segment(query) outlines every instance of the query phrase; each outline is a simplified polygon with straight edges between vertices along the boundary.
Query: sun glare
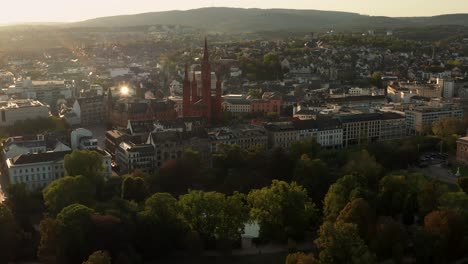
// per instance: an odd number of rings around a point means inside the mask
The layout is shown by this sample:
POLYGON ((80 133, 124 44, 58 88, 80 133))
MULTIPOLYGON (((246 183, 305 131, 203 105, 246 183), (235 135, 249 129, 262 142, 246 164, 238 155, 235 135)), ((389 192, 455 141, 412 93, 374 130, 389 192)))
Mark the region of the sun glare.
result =
POLYGON ((121 95, 126 95, 124 96, 129 95, 129 91, 130 92, 128 87, 127 86, 123 86, 122 88, 121 86, 121 95))

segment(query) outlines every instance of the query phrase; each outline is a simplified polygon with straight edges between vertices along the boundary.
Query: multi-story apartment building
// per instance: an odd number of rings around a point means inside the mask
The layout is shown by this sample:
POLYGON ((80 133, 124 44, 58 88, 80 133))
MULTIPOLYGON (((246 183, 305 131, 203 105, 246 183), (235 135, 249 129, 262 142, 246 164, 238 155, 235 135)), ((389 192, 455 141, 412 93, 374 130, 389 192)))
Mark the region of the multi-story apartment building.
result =
POLYGON ((103 96, 96 96, 94 97, 90 97, 80 98, 76 99, 73 108, 73 112, 77 115, 80 120, 81 125, 102 124, 106 119, 106 102, 103 96))
POLYGON ((5 140, 3 144, 3 154, 4 158, 12 158, 18 156, 22 154, 31 153, 35 153, 46 152, 47 150, 46 146, 46 142, 43 135, 38 135, 34 137, 30 137, 21 136, 11 137, 5 140))
POLYGON ((19 121, 23 121, 28 119, 43 118, 48 118, 50 115, 49 106, 45 105, 38 101, 29 99, 25 100, 18 100, 0 101, 0 127, 6 127, 14 125, 15 122, 19 121))
POLYGON ((9 182, 12 184, 19 183, 25 183, 30 190, 40 189, 45 187, 50 183, 55 180, 65 176, 64 159, 65 155, 70 154, 72 151, 67 151, 63 152, 48 152, 32 154, 27 154, 8 159, 6 161, 7 170, 9 178, 9 182))
MULTIPOLYGON (((6 171, 10 184, 19 183, 25 183, 30 190, 33 190, 43 188, 53 181, 66 175, 67 175, 64 165, 64 156, 73 152, 70 150, 68 151, 54 151, 38 153, 30 153, 17 156, 13 158, 6 159, 6 171)), ((110 177, 112 173, 111 164, 111 158, 110 154, 97 148, 95 151, 103 156, 103 164, 104 170, 103 172, 105 177, 110 177)))
POLYGON ((140 170, 147 173, 153 173, 155 168, 155 153, 154 146, 150 144, 134 144, 130 142, 121 142, 116 151, 116 163, 121 173, 131 173, 136 170, 140 170))
POLYGON ((338 120, 332 118, 328 119, 322 119, 324 118, 316 120, 317 124, 318 132, 316 139, 318 144, 325 148, 341 148, 343 145, 343 129, 338 121, 338 120))
POLYGON ((184 152, 188 149, 192 149, 198 152, 201 160, 210 165, 211 161, 210 141, 208 135, 205 131, 187 131, 183 132, 177 131, 154 131, 148 136, 147 144, 153 145, 155 152, 155 169, 159 169, 167 161, 182 158, 184 152))
POLYGON ((251 103, 251 112, 256 113, 276 113, 280 114, 281 110, 282 103, 281 99, 277 98, 273 98, 269 99, 260 99, 252 100, 251 103))
POLYGON ((24 98, 28 98, 35 99, 45 104, 55 105, 59 99, 67 99, 72 98, 73 94, 71 85, 66 84, 65 81, 47 80, 49 81, 33 81, 29 79, 17 81, 15 85, 9 87, 9 89, 5 92, 9 95, 18 95, 24 98))
POLYGON ((397 113, 389 112, 385 112, 381 114, 382 119, 381 120, 381 131, 379 141, 396 140, 405 138, 407 136, 406 121, 405 116, 397 113))
POLYGON ((417 133, 422 133, 430 129, 433 123, 438 120, 444 118, 451 117, 460 119, 464 117, 464 113, 463 109, 456 108, 451 105, 444 105, 439 107, 425 106, 416 107, 410 110, 405 111, 406 121, 406 126, 408 133, 412 134, 417 133))
POLYGON ((292 122, 277 122, 273 123, 268 123, 264 126, 267 131, 269 148, 278 147, 285 149, 287 149, 291 147, 293 143, 299 141, 298 132, 295 128, 292 122))
POLYGON ((250 113, 251 111, 251 101, 245 98, 233 98, 233 96, 228 96, 230 97, 225 96, 223 99, 222 108, 223 106, 224 111, 230 112, 234 114, 250 113))
POLYGON ((381 128, 381 115, 376 113, 371 114, 363 114, 343 115, 336 118, 341 122, 343 130, 343 145, 345 148, 351 145, 359 145, 373 143, 379 141, 381 128))
POLYGON ((248 149, 257 145, 264 146, 266 149, 268 145, 268 137, 266 131, 263 127, 251 126, 244 126, 246 127, 234 128, 218 128, 213 130, 208 133, 211 143, 211 152, 213 153, 217 152, 220 145, 239 145, 243 149, 248 149))

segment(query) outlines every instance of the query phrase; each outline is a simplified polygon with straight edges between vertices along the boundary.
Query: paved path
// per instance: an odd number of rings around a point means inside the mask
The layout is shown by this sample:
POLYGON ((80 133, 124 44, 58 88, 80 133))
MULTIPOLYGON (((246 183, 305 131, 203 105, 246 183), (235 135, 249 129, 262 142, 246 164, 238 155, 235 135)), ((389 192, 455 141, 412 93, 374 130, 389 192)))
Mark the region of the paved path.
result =
POLYGON ((438 165, 431 165, 426 168, 420 169, 424 174, 433 179, 435 179, 445 183, 452 184, 457 184, 457 179, 450 169, 445 168, 440 164, 436 164, 438 165))

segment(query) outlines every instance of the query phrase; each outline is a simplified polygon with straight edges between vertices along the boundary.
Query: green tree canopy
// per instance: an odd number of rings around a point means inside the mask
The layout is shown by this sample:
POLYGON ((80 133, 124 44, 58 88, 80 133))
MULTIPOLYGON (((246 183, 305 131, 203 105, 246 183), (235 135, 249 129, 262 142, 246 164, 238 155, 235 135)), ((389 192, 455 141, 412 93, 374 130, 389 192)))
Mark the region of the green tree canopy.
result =
POLYGON ((347 174, 357 173, 365 177, 370 186, 377 186, 378 182, 383 171, 382 166, 376 161, 375 157, 371 156, 367 150, 362 150, 359 152, 350 154, 349 160, 344 169, 344 172, 347 174))
POLYGON ((183 213, 191 229, 198 232, 203 238, 215 238, 221 242, 226 243, 239 240, 244 231, 244 227, 249 219, 249 211, 246 205, 244 195, 238 193, 228 196, 220 193, 196 191, 191 190, 188 194, 180 196, 179 202, 183 213))
POLYGON ((318 206, 322 206, 323 199, 334 179, 334 177, 330 174, 329 169, 326 163, 319 159, 315 159, 313 160, 309 159, 307 155, 304 155, 304 157, 296 163, 293 180, 306 188, 309 195, 312 199, 318 206))
POLYGON ((388 260, 392 260, 396 263, 401 263, 403 259, 404 255, 404 250, 407 243, 408 238, 404 226, 400 223, 396 222, 393 218, 389 217, 381 217, 378 221, 376 228, 375 236, 371 243, 371 248, 375 253, 380 261, 388 260))
POLYGON ((435 238, 436 248, 436 258, 444 261, 451 260, 455 260, 463 256, 466 251, 465 251, 468 246, 466 238, 467 235, 466 222, 462 214, 453 211, 443 210, 433 211, 424 218, 424 230, 435 238))
POLYGON ((67 176, 54 181, 50 184, 42 191, 44 198, 45 204, 49 211, 55 214, 59 212, 64 208, 69 205, 76 203, 87 205, 93 204, 95 195, 96 189, 93 185, 88 179, 83 176, 71 177, 72 176, 67 176))
POLYGON ((347 175, 337 180, 334 184, 333 183, 330 187, 325 197, 324 202, 324 214, 328 219, 333 220, 337 218, 341 210, 351 201, 356 198, 364 197, 367 191, 364 184, 365 180, 359 175, 347 175))
POLYGON ((16 223, 13 215, 8 207, 4 204, 0 204, 0 263, 9 263, 15 256, 19 242, 21 237, 19 228, 16 223))
POLYGON ((314 205, 308 196, 306 190, 301 186, 294 182, 290 184, 282 181, 274 180, 270 186, 257 190, 253 190, 249 193, 247 198, 251 208, 251 218, 258 221, 260 225, 260 235, 264 238, 284 241, 288 238, 299 239, 303 237, 305 232, 310 226, 314 220, 317 220, 317 213, 314 205))
POLYGON ((90 255, 87 261, 83 262, 83 264, 111 264, 111 258, 107 252, 101 251, 96 251, 90 255))
POLYGON ((64 159, 64 166, 69 176, 74 176, 81 175, 89 179, 93 182, 98 182, 102 179, 104 170, 103 163, 103 159, 102 155, 95 151, 85 150, 75 150, 70 154, 66 155, 64 159))
POLYGON ((148 195, 147 186, 144 178, 140 177, 135 177, 128 175, 123 177, 125 178, 124 179, 122 183, 122 198, 128 200, 133 200, 137 202, 140 202, 144 200, 147 196, 148 195))
POLYGON ((156 193, 147 199, 144 206, 144 210, 138 213, 137 230, 138 234, 137 243, 141 254, 149 258, 152 258, 170 253, 170 251, 180 247, 183 241, 186 231, 186 224, 181 214, 180 213, 181 209, 178 204, 176 199, 171 195, 167 193, 156 193))
POLYGON ((57 215, 57 220, 61 222, 58 233, 60 249, 69 263, 81 263, 91 252, 92 239, 91 228, 92 227, 91 216, 93 210, 81 204, 73 204, 66 207, 57 215))
POLYGON ((288 264, 317 264, 318 262, 314 255, 312 253, 308 254, 306 254, 302 252, 298 252, 296 253, 292 253, 287 256, 285 263, 288 264))
POLYGON ((466 132, 466 124, 464 120, 462 119, 452 117, 448 117, 446 118, 442 118, 432 123, 432 132, 436 135, 440 137, 445 137, 453 135, 464 135, 466 132))
POLYGON ((342 221, 342 222, 355 224, 358 229, 359 234, 362 239, 366 241, 369 241, 373 235, 376 218, 375 211, 374 209, 370 207, 369 203, 365 200, 361 198, 357 198, 348 203, 341 211, 336 221, 342 221))
POLYGON ((375 256, 360 237, 357 228, 355 224, 345 223, 339 221, 333 224, 333 223, 326 221, 320 228, 319 237, 315 242, 317 246, 321 249, 319 256, 319 261, 324 264, 345 263, 361 264, 362 263, 375 263, 375 256))

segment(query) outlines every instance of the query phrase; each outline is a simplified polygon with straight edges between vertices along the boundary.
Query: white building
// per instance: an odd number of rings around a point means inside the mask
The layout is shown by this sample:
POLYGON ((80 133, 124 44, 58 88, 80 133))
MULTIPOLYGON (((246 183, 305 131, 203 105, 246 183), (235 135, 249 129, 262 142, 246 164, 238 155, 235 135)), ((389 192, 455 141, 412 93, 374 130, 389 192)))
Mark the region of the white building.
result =
POLYGON ((447 98, 453 98, 455 93, 455 83, 453 80, 445 79, 437 79, 437 84, 440 85, 442 92, 442 97, 447 98))
POLYGON ((3 144, 3 153, 5 158, 12 158, 23 154, 30 153, 35 153, 46 152, 46 146, 45 141, 43 135, 37 135, 36 138, 31 139, 27 139, 21 136, 8 138, 3 144))
MULTIPOLYGON (((10 184, 21 183, 25 183, 29 190, 34 190, 44 188, 53 181, 67 175, 64 165, 64 157, 68 154, 72 153, 72 151, 51 151, 42 153, 26 154, 20 155, 6 160, 6 166, 8 174, 8 177, 10 184)), ((99 149, 94 150, 103 156, 104 177, 109 177, 112 175, 111 160, 111 155, 107 152, 99 149)))
POLYGON ((123 76, 127 75, 131 73, 131 70, 128 68, 112 68, 114 69, 110 69, 109 71, 111 78, 120 77, 118 76, 123 76))
POLYGON ((24 98, 34 99, 46 104, 52 105, 57 103, 57 100, 62 99, 70 99, 73 95, 72 88, 70 85, 66 85, 64 81, 49 80, 45 81, 33 81, 29 79, 16 81, 15 85, 10 86, 6 92, 7 95, 18 95, 24 98))
POLYGON ((41 102, 28 99, 29 100, 18 100, 0 101, 0 127, 6 127, 14 125, 15 122, 19 121, 23 121, 28 119, 43 118, 48 118, 50 115, 49 111, 49 107, 41 103, 41 102))
POLYGON ((250 99, 249 101, 245 95, 237 94, 231 94, 223 96, 223 100, 222 105, 223 109, 228 112, 235 113, 233 114, 247 113, 251 112, 251 101, 250 99))

